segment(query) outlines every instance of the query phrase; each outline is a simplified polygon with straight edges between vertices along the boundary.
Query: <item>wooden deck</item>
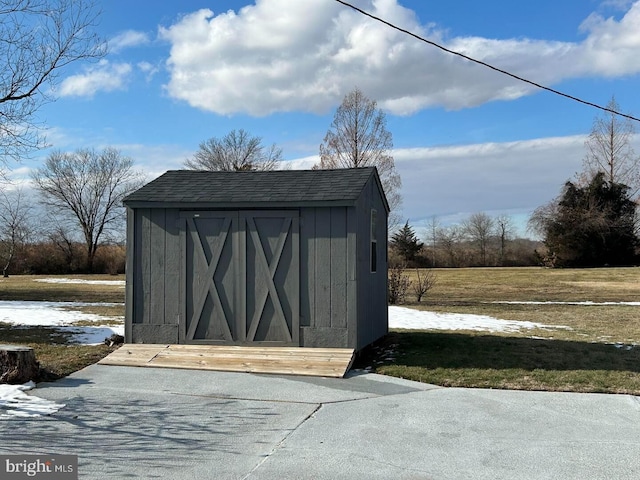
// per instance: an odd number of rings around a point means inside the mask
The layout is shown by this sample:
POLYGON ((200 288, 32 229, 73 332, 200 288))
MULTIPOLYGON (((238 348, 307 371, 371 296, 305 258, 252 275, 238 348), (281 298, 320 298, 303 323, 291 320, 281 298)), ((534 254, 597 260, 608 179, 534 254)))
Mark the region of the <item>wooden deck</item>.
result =
POLYGON ((265 347, 238 346, 190 345, 125 344, 97 363, 104 365, 174 368, 259 373, 302 375, 342 378, 352 365, 355 350, 342 348, 265 347))

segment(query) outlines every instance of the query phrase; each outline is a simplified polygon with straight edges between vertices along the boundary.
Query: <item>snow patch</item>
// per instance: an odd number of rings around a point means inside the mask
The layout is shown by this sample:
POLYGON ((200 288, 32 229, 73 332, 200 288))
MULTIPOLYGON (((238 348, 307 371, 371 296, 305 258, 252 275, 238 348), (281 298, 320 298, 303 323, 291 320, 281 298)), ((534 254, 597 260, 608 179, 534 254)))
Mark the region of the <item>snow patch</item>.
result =
POLYGON ((640 306, 640 302, 603 302, 581 301, 494 301, 485 303, 498 304, 529 305, 571 305, 594 306, 613 306, 617 305, 630 306, 640 306))
POLYGON ((14 385, 0 384, 0 419, 16 417, 39 417, 43 415, 51 415, 66 405, 60 404, 25 393, 26 392, 35 388, 35 382, 31 381, 21 385, 14 385))
POLYGON ((78 284, 101 285, 108 285, 125 286, 125 280, 89 280, 81 279, 59 278, 46 278, 44 279, 36 279, 33 281, 45 283, 60 284, 78 284))
POLYGON ((113 303, 52 302, 24 301, 0 301, 0 322, 18 326, 36 326, 53 327, 66 330, 74 335, 73 342, 83 344, 100 344, 107 338, 114 334, 124 335, 123 317, 107 317, 75 310, 73 308, 88 306, 118 306, 123 304, 113 303), (96 324, 88 326, 76 326, 75 322, 91 322, 96 324), (117 321, 121 324, 115 325, 104 325, 105 320, 117 321))
POLYGON ((389 328, 416 330, 464 330, 498 332, 518 332, 524 329, 559 329, 572 330, 567 326, 546 325, 539 323, 524 321, 503 320, 488 316, 482 315, 421 311, 403 307, 389 306, 389 328))

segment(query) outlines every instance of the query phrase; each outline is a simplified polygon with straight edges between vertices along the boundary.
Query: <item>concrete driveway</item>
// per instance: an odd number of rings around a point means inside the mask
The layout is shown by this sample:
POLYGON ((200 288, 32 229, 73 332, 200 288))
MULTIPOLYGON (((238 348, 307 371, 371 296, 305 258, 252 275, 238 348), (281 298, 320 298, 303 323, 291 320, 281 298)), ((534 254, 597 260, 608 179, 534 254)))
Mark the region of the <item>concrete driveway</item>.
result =
POLYGON ((640 479, 640 398, 627 396, 440 388, 371 374, 353 374, 346 380, 94 365, 57 382, 39 385, 34 394, 68 405, 53 416, 36 419, 8 419, 0 421, 0 454, 78 454, 80 478, 88 479, 326 479, 640 479))

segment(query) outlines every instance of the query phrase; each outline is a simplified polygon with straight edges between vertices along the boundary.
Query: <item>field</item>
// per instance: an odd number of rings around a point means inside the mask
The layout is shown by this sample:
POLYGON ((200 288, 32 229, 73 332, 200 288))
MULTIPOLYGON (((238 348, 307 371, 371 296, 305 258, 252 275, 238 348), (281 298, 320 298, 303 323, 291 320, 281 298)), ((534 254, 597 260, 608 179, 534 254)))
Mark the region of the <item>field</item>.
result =
MULTIPOLYGON (((563 328, 540 328, 511 333, 464 331, 393 331, 380 342, 360 355, 356 367, 369 366, 379 373, 446 386, 640 394, 640 268, 553 270, 538 268, 478 268, 474 269, 437 269, 435 286, 420 304, 408 302, 407 307, 429 311, 486 315, 505 320, 529 321, 563 328)), ((0 343, 28 344, 34 348, 43 368, 42 379, 55 379, 95 362, 113 349, 106 346, 70 345, 65 332, 46 327, 16 328, 0 322, 0 343)), ((0 300, 45 301, 69 301, 123 303, 125 290, 120 286, 83 283, 42 283, 43 277, 17 276, 0 280, 0 300)), ((123 316, 124 306, 98 306, 83 308, 89 313, 111 316, 123 316)), ((123 276, 74 276, 74 280, 124 280, 123 276)))
POLYGON ((538 329, 512 333, 394 331, 369 354, 386 359, 361 358, 358 365, 373 364, 377 372, 440 385, 474 387, 564 391, 623 393, 640 394, 640 268, 557 270, 538 268, 479 268, 475 269, 435 269, 436 284, 420 305, 408 303, 409 307, 430 311, 480 314, 506 320, 529 321, 566 328, 538 329), (594 304, 567 304, 562 302, 590 302, 594 304), (622 302, 639 302, 637 306, 622 302))

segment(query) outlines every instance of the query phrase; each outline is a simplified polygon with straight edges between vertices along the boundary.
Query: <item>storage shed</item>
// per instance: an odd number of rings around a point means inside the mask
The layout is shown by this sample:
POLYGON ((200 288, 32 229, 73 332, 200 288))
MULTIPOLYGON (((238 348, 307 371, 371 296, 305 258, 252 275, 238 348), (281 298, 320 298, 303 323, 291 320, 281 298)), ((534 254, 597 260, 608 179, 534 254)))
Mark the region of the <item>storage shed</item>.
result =
POLYGON ((205 344, 352 348, 359 350, 387 333, 387 220, 389 209, 376 168, 357 169, 251 172, 169 171, 131 194, 124 201, 127 211, 126 338, 126 343, 205 344))

